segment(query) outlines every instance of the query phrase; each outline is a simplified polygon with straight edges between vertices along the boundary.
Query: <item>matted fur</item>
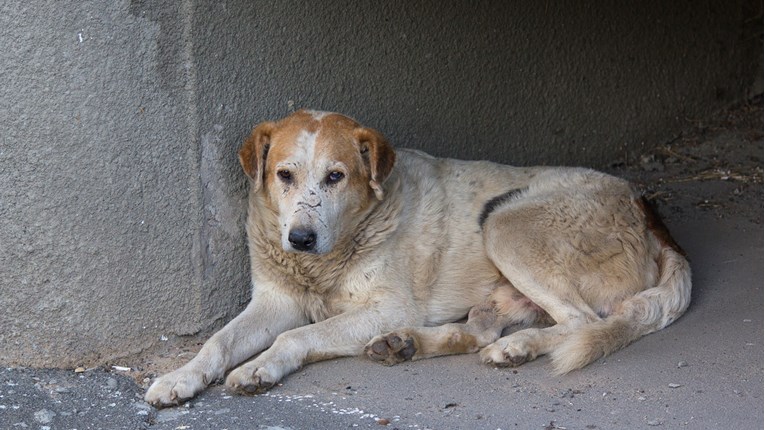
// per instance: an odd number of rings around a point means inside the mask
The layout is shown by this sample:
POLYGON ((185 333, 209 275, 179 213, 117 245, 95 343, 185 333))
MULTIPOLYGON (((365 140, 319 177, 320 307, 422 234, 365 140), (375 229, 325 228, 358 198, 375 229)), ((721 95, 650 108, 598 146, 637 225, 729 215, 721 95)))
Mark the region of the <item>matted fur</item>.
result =
POLYGON ((688 308, 692 277, 688 263, 660 221, 633 188, 625 181, 589 169, 544 167, 524 168, 485 162, 439 159, 411 149, 394 151, 381 134, 337 113, 300 111, 284 119, 258 125, 240 150, 240 162, 250 181, 248 230, 253 294, 249 306, 207 342, 197 356, 181 368, 157 379, 146 393, 146 401, 161 407, 186 401, 231 369, 225 384, 240 393, 262 392, 307 362, 362 353, 385 364, 449 354, 477 352, 486 363, 510 367, 549 353, 556 372, 563 373, 583 366, 673 322, 688 308), (521 328, 502 338, 504 328, 521 328))

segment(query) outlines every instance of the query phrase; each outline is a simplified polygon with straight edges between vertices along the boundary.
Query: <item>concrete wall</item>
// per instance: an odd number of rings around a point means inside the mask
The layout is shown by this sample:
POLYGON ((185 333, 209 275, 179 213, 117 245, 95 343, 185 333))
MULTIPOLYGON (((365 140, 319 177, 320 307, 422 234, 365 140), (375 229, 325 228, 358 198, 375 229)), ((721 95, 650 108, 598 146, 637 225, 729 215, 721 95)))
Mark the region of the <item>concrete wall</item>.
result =
POLYGON ((418 147, 439 155, 527 164, 546 163, 604 165, 671 138, 692 119, 748 96, 757 80, 761 91, 761 30, 749 20, 762 12, 762 5, 749 0, 658 1, 616 5, 599 2, 385 2, 333 0, 329 2, 203 1, 33 1, 4 2, 0 8, 0 249, 0 359, 3 365, 68 366, 97 363, 149 349, 163 336, 208 333, 234 316, 248 300, 247 261, 243 231, 245 184, 234 153, 255 122, 275 118, 301 107, 341 111, 383 131, 398 146, 418 147))

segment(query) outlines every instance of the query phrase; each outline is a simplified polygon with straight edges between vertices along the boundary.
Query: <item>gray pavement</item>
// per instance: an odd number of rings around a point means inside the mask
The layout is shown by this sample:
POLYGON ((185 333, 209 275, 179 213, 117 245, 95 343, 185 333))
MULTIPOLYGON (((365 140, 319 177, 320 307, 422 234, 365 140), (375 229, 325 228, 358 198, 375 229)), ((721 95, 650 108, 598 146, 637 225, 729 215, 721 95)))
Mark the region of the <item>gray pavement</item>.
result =
POLYGON ((548 362, 544 357, 515 369, 499 369, 480 364, 477 355, 446 357, 385 367, 361 358, 336 359, 310 365, 286 378, 267 394, 248 398, 229 394, 221 385, 215 385, 186 405, 157 411, 142 402, 143 387, 117 369, 92 369, 78 374, 70 370, 0 369, 0 429, 111 429, 194 430, 211 429, 331 429, 354 428, 423 429, 726 429, 763 429, 763 292, 762 107, 751 138, 735 130, 696 139, 686 134, 683 145, 671 147, 670 156, 644 158, 642 167, 624 168, 616 172, 640 183, 654 196, 675 238, 687 250, 694 272, 693 302, 687 313, 667 329, 645 337, 625 349, 576 372, 560 377, 550 376, 548 362))

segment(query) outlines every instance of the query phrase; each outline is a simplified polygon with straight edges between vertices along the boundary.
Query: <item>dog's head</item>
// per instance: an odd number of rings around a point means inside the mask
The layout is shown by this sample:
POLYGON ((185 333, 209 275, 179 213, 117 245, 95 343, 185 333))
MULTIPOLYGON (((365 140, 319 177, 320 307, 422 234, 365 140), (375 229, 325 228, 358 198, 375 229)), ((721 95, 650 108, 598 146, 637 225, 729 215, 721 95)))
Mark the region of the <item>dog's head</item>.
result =
POLYGON ((375 201, 384 198, 383 184, 391 172, 395 161, 395 152, 380 133, 372 129, 363 127, 350 118, 339 114, 301 110, 277 122, 265 122, 257 125, 239 152, 240 163, 251 182, 251 193, 265 192, 265 204, 276 213, 279 221, 282 248, 286 251, 322 254, 331 252, 342 232, 352 229, 350 224, 375 201))

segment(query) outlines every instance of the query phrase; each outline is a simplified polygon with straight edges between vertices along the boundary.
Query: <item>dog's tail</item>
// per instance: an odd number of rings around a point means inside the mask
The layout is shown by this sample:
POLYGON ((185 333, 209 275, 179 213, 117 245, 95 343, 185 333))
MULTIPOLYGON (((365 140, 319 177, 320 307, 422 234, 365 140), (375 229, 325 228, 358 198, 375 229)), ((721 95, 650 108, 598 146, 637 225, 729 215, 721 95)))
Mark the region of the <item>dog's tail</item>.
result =
POLYGON ((679 248, 672 242, 674 246, 666 245, 661 250, 658 260, 659 266, 659 280, 656 286, 642 291, 622 302, 616 312, 599 321, 582 325, 551 353, 552 362, 556 373, 561 374, 580 368, 602 357, 621 349, 644 335, 660 330, 670 324, 684 313, 689 305, 691 296, 691 267, 679 248))

